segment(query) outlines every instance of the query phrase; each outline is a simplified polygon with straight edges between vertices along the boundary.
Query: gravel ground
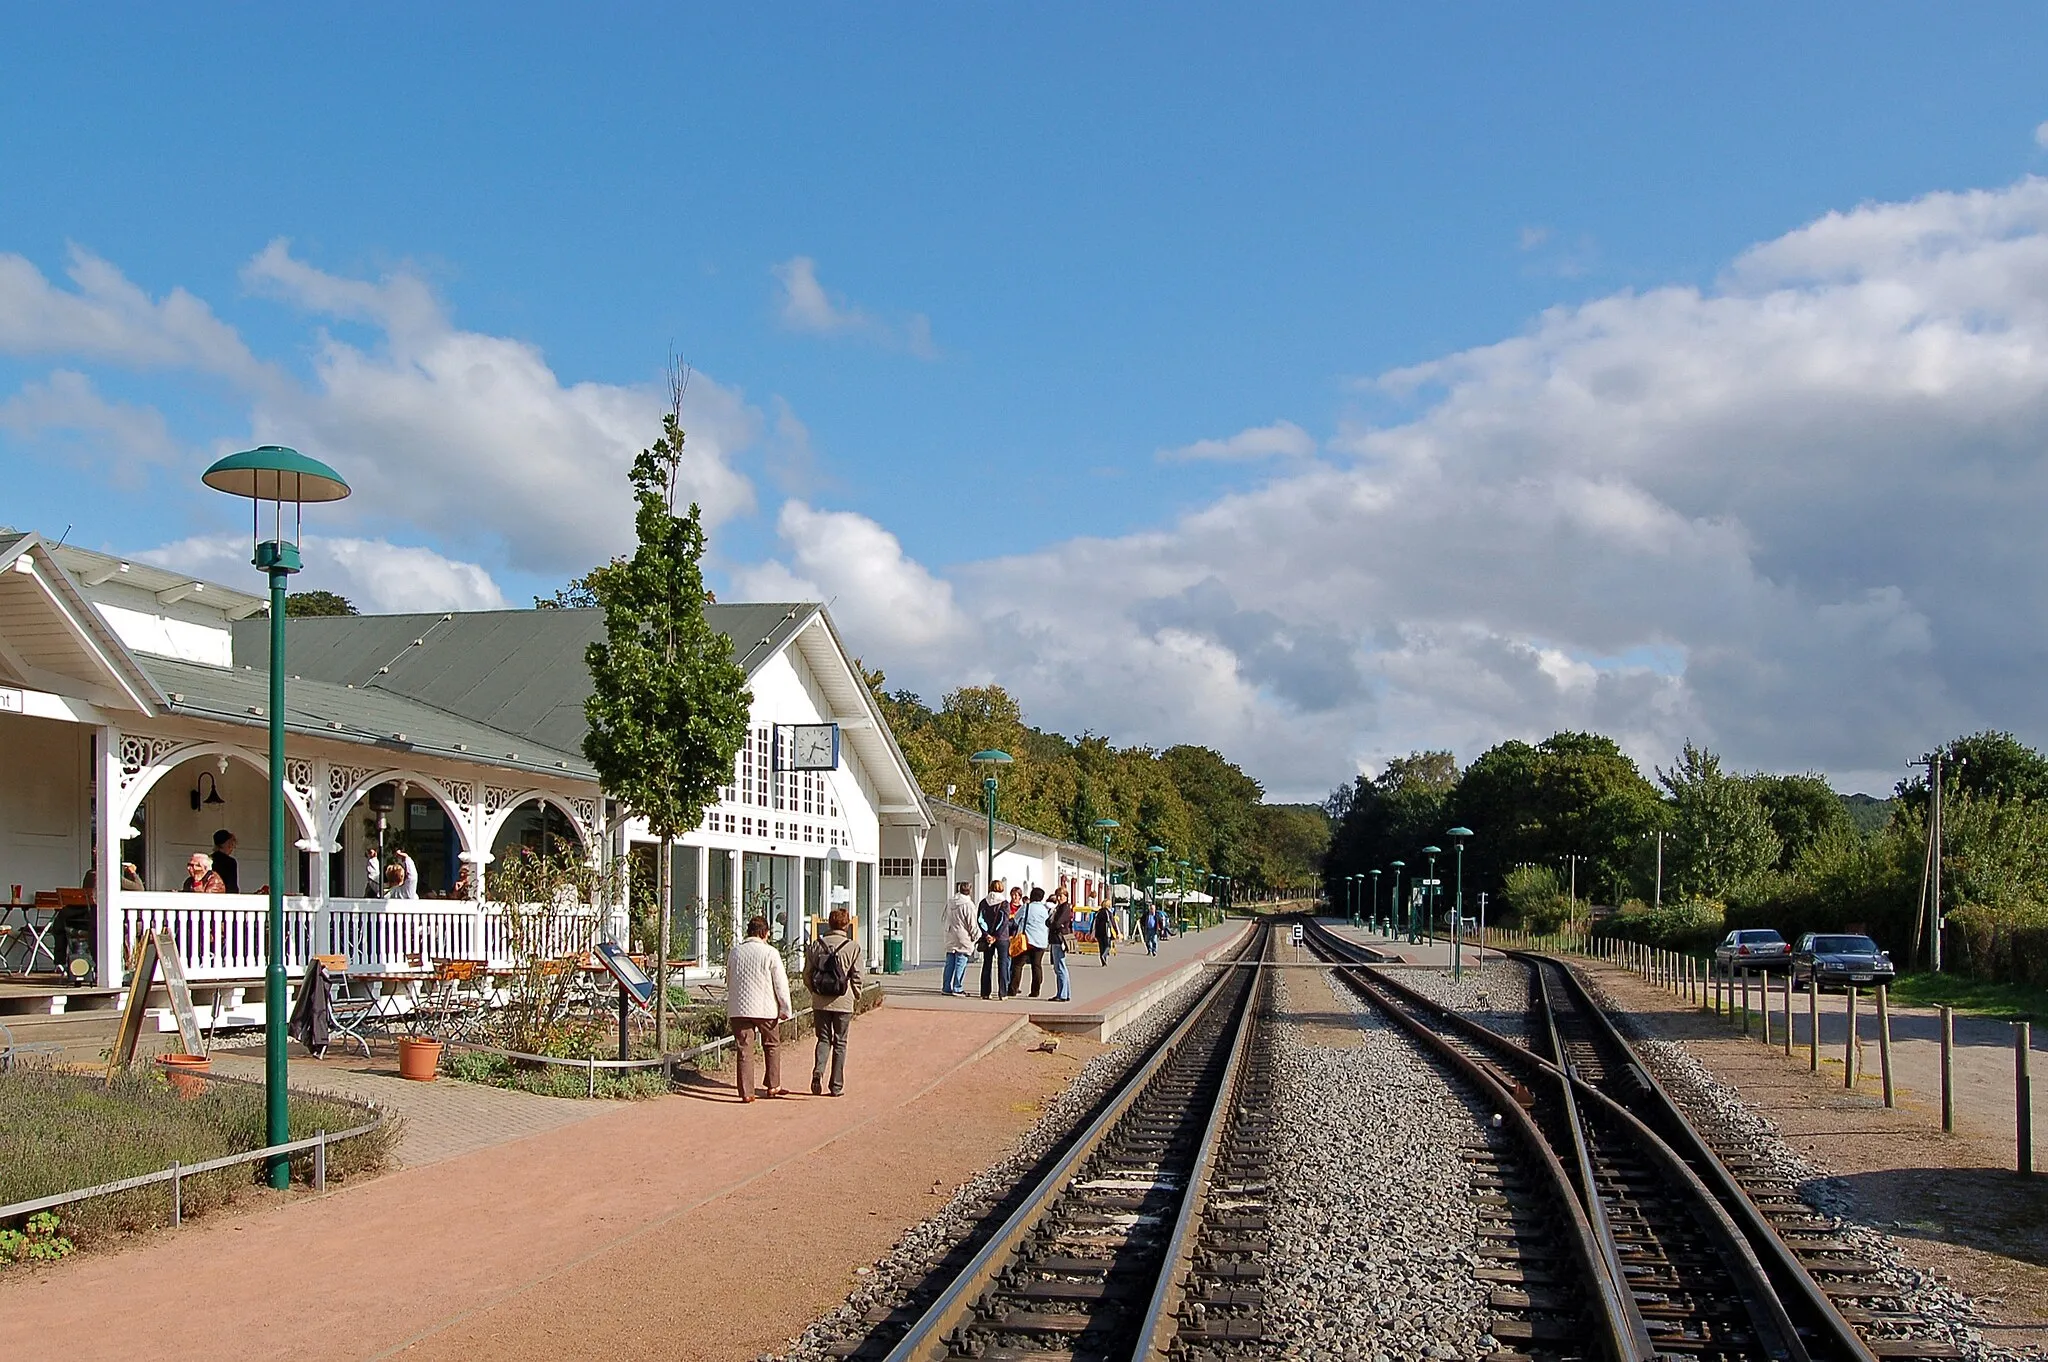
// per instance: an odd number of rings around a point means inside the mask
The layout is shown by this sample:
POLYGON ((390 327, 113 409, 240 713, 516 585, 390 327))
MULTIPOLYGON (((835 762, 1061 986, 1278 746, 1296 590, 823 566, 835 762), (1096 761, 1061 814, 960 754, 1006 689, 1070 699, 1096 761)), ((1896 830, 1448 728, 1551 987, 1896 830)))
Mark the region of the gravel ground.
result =
POLYGON ((1281 1356, 1311 1362, 1401 1362, 1481 1356, 1496 1346, 1482 1331, 1486 1293, 1476 1278, 1476 1232, 1467 1169, 1456 1151, 1474 1134, 1475 1114, 1404 1035, 1394 1030, 1344 988, 1329 990, 1359 1016, 1361 1044, 1337 1049, 1304 1040, 1293 1025, 1280 1026, 1281 1101, 1288 1116, 1276 1158, 1271 1275, 1267 1283, 1266 1324, 1281 1356))
POLYGON ((1515 961, 1489 962, 1483 975, 1467 966, 1461 979, 1454 981, 1449 970, 1411 968, 1387 971, 1388 975, 1436 1001, 1453 1007, 1479 1023, 1519 1043, 1527 1044, 1529 970, 1515 961))
MULTIPOLYGON (((1919 1336, 1943 1337, 1971 1358, 1987 1362, 2037 1362, 2045 1356, 2039 1349, 2007 1350, 1987 1341, 1975 1324, 1986 1318, 1969 1297, 1905 1262, 1888 1236, 1845 1216, 1852 1205, 1845 1187, 1827 1170, 1813 1164, 1783 1142, 1774 1124, 1718 1079, 1680 1042, 1648 1039, 1627 1011, 1613 1008, 1640 1054, 1660 1082, 1691 1114, 1707 1113, 1723 1128, 1736 1134, 1744 1150, 1762 1166, 1793 1183, 1803 1200, 1832 1219, 1834 1232, 1880 1268, 1883 1279, 1900 1290, 1902 1300, 1933 1327, 1919 1336)), ((1586 976, 1592 992, 1604 1005, 1610 1001, 1594 976, 1586 976)))
POLYGON ((1117 1036, 1115 1043, 1085 1064, 1006 1157, 958 1188, 941 1211, 907 1231, 889 1253, 859 1271, 863 1283, 836 1309, 812 1323, 785 1355, 764 1355, 758 1362, 827 1362, 830 1345, 865 1337, 871 1329, 862 1318, 877 1306, 891 1306, 932 1269, 1038 1161, 1071 1135, 1151 1045, 1168 1031, 1214 978, 1207 972, 1161 1000, 1117 1036))

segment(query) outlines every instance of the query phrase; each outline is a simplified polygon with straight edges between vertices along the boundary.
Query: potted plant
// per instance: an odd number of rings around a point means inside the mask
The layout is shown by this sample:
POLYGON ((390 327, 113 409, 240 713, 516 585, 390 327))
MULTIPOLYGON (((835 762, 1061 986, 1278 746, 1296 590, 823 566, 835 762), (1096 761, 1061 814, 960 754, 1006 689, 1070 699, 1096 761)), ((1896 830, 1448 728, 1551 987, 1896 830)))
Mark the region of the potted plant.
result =
POLYGON ((186 1099, 196 1099, 205 1089, 205 1079, 199 1076, 210 1072, 210 1060, 208 1056, 182 1053, 167 1053, 156 1056, 156 1062, 164 1072, 173 1090, 186 1099))

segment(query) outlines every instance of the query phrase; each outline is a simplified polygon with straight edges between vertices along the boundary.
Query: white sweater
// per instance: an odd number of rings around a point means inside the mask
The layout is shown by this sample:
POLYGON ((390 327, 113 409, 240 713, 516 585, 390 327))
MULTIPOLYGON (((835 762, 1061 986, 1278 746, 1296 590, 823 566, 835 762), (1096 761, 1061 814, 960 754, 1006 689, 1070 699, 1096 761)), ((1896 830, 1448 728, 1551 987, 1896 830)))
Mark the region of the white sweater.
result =
POLYGON ((727 970, 728 1017, 784 1019, 793 1013, 783 956, 765 939, 750 937, 733 947, 729 954, 727 970))

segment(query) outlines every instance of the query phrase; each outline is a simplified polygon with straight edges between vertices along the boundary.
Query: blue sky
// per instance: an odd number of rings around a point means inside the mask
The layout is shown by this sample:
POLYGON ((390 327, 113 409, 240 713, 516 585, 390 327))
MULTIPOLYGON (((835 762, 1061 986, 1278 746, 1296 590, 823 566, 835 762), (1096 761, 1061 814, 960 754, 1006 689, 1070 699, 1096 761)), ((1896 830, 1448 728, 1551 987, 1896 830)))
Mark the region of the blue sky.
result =
MULTIPOLYGON (((1050 574, 1014 564, 1142 558, 1149 539, 1248 535, 1226 510, 1311 466, 1374 467, 1357 442, 1439 411, 1448 377, 1394 392, 1375 377, 1541 331, 1543 314, 1681 285, 1716 290, 1746 250, 1863 203, 1908 205, 1944 190, 2003 190, 2048 167, 2033 130, 2048 114, 2048 28, 2033 7, 1784 6, 1511 8, 1503 6, 581 7, 359 6, 317 22, 259 8, 12 9, 0 21, 0 246, 63 291, 78 248, 155 300, 183 288, 262 361, 317 390, 323 335, 374 359, 393 348, 384 303, 331 305, 332 281, 418 281, 454 330, 530 347, 562 385, 645 391, 673 346, 729 405, 718 453, 746 492, 714 526, 727 591, 787 582, 859 594, 790 539, 828 528, 803 514, 851 514, 893 538, 911 580, 865 583, 884 602, 948 588, 974 626, 961 635, 894 634, 878 604, 875 651, 930 690, 998 665, 981 630, 1032 637, 1009 674, 1037 715, 1129 739, 1236 741, 1275 786, 1347 733, 1303 788, 1417 743, 1592 717, 1539 693, 1504 711, 1394 701, 1417 683, 1365 662, 1430 624, 1482 631, 1609 677, 1669 676, 1706 645, 1650 627, 1437 615, 1423 585, 1343 642, 1365 711, 1316 709, 1328 690, 1260 677, 1259 647, 1307 665, 1328 620, 1233 590, 1229 626, 1135 605, 1080 638, 1108 648, 1127 626, 1230 651, 1240 699, 1194 694, 1119 713, 1042 655, 1061 629, 1003 613, 1050 574), (1161 458, 1160 453, 1282 423, 1269 456, 1161 458), (250 262, 281 238, 294 273, 251 278, 250 262), (789 279, 817 280, 824 301, 792 312, 789 279)), ((4 520, 127 552, 233 530, 233 511, 195 487, 197 468, 298 407, 252 399, 248 376, 36 335, 25 310, 0 352, 0 461, 10 473, 4 520), (122 410, 146 457, 105 454, 109 427, 50 415, 78 393, 59 370, 122 410)), ((560 579, 596 539, 568 534, 563 554, 535 553, 544 514, 466 510, 424 456, 381 474, 338 531, 475 564, 512 601, 560 579)), ((1714 709, 1615 716, 1651 752, 1690 725, 1756 763, 1874 771, 1891 756, 1837 744, 1782 752, 1714 709)), ((1789 565, 1763 534, 1750 561, 1783 590, 1906 591, 1866 563, 1789 565)), ((1928 726, 1998 710, 1982 698, 1898 703, 1928 726)), ((1657 493, 1689 523, 1737 513, 1657 493)))

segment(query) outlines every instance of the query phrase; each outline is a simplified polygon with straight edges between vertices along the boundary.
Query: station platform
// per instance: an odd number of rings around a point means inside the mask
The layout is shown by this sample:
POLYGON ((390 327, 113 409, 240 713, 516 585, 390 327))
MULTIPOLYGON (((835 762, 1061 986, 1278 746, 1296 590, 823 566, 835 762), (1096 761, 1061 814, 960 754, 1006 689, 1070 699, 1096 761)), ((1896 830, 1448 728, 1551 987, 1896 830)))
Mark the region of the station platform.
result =
POLYGON ((941 992, 942 964, 912 966, 899 974, 882 976, 889 1008, 1020 1015, 1043 1030, 1107 1041, 1156 1002, 1198 974, 1206 964, 1238 944, 1253 925, 1248 919, 1233 919, 1213 928, 1162 939, 1156 956, 1147 954, 1142 939, 1118 942, 1106 966, 1089 946, 1068 960, 1072 1002, 1052 1003, 1053 981, 1049 960, 1044 969, 1042 997, 1034 999, 1026 992, 1013 998, 980 998, 981 956, 970 957, 966 996, 950 997, 941 992))
MULTIPOLYGON (((1453 946, 1448 937, 1439 936, 1433 942, 1427 937, 1412 945, 1406 937, 1381 933, 1362 927, 1353 927, 1341 918, 1318 918, 1320 924, 1342 938, 1359 943, 1389 957, 1387 963, 1391 966, 1449 969, 1453 962, 1453 946)), ((1480 963, 1481 949, 1473 940, 1461 941, 1459 951, 1463 968, 1471 969, 1480 963)), ((1489 967, 1505 959, 1499 950, 1489 947, 1484 950, 1484 961, 1489 967)))

